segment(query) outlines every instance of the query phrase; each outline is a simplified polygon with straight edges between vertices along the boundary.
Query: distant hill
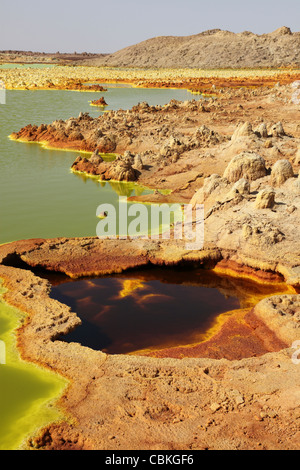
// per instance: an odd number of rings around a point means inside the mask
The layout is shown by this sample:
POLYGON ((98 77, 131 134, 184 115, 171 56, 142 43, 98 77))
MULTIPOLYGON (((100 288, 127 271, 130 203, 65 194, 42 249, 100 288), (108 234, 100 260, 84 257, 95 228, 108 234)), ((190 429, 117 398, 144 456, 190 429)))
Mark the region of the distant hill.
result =
POLYGON ((96 60, 104 58, 108 54, 104 54, 86 53, 88 52, 80 53, 75 52, 73 53, 62 53, 58 52, 54 53, 34 52, 30 51, 10 50, 4 50, 0 52, 0 63, 16 63, 21 64, 32 63, 36 63, 69 64, 75 64, 76 62, 85 61, 88 66, 91 60, 96 60))
POLYGON ((101 58, 89 59, 87 64, 100 65, 139 67, 168 67, 179 68, 183 67, 210 68, 225 68, 232 67, 236 68, 251 67, 275 67, 296 65, 300 67, 300 32, 292 33, 289 27, 283 27, 269 34, 257 35, 248 31, 236 34, 228 31, 216 30, 209 30, 196 35, 184 37, 167 36, 153 38, 142 42, 101 58))

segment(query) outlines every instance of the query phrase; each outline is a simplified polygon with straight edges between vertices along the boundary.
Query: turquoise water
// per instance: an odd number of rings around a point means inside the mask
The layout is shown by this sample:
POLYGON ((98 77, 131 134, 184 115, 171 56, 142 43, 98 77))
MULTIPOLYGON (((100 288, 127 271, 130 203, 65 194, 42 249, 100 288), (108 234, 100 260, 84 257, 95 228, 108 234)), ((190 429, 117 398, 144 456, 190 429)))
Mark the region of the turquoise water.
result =
POLYGON ((91 107, 89 102, 103 96, 109 105, 106 110, 128 109, 142 101, 147 101, 150 105, 165 104, 174 98, 179 100, 194 99, 194 96, 185 90, 140 89, 124 87, 118 88, 110 87, 106 93, 61 91, 7 91, 6 105, 0 105, 0 244, 19 239, 84 236, 95 236, 97 223, 96 208, 103 203, 117 204, 119 195, 145 194, 147 190, 137 186, 135 191, 133 185, 101 183, 95 179, 85 178, 70 172, 70 168, 78 153, 61 151, 47 150, 36 144, 26 144, 9 140, 7 136, 28 124, 50 123, 57 119, 67 119, 72 116, 77 117, 81 111, 90 113, 95 118, 102 112, 97 108, 91 107))

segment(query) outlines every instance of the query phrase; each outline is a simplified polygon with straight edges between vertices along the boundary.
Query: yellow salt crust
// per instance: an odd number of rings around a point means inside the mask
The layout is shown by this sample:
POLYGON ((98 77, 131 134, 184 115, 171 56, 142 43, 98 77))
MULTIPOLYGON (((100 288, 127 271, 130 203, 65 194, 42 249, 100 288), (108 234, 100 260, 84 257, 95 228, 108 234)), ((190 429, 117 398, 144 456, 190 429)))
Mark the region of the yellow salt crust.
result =
MULTIPOLYGON (((119 83, 127 84, 133 82, 135 87, 143 87, 143 84, 135 83, 143 80, 159 82, 168 80, 177 81, 179 85, 183 79, 219 78, 274 78, 280 80, 280 76, 287 75, 296 77, 299 76, 300 70, 296 69, 191 69, 140 69, 128 70, 128 68, 98 67, 76 66, 77 67, 58 66, 50 69, 0 69, 0 80, 5 81, 7 90, 26 89, 30 89, 34 90, 39 89, 50 90, 54 88, 47 88, 47 81, 51 81, 57 89, 62 89, 63 84, 69 80, 75 79, 83 82, 106 83, 115 83, 116 79, 119 83)), ((86 92, 89 90, 71 90, 70 91, 86 92)))

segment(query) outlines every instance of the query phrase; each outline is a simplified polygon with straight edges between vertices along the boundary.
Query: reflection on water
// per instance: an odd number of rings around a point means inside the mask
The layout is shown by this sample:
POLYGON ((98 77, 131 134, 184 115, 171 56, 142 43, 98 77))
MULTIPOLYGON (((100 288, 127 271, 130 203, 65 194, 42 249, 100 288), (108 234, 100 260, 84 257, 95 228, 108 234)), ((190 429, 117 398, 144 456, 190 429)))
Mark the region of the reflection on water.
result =
POLYGON ((212 271, 198 270, 154 269, 128 273, 107 278, 87 279, 76 281, 68 281, 64 278, 51 279, 53 287, 52 296, 71 307, 83 321, 82 325, 63 339, 70 342, 78 342, 85 346, 113 354, 124 354, 143 349, 161 349, 174 346, 185 345, 204 340, 206 334, 220 314, 242 308, 250 308, 263 298, 289 290, 284 284, 261 285, 249 280, 220 276, 212 271))
POLYGON ((149 194, 154 191, 133 182, 110 181, 108 182, 99 179, 99 176, 91 176, 84 173, 74 172, 74 175, 84 182, 84 183, 88 183, 90 181, 97 185, 100 188, 98 189, 105 188, 109 190, 110 187, 118 196, 123 196, 127 197, 134 196, 139 196, 143 194, 149 194))
POLYGON ((130 197, 131 196, 139 196, 143 194, 148 194, 153 192, 153 191, 141 186, 134 183, 114 182, 112 181, 108 183, 115 193, 116 193, 120 196, 130 197))

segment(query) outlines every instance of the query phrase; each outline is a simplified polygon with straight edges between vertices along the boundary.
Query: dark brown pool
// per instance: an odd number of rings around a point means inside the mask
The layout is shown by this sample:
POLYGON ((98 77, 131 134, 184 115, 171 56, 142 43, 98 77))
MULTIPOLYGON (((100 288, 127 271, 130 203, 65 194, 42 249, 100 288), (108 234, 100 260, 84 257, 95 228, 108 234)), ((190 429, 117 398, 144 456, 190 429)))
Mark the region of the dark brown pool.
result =
POLYGON ((154 269, 146 270, 101 278, 85 279, 74 281, 64 279, 53 283, 52 297, 70 306, 82 320, 82 325, 61 339, 70 342, 79 342, 84 346, 114 354, 126 354, 141 350, 151 350, 190 344, 199 340, 212 326, 220 314, 249 306, 258 299, 274 294, 276 287, 257 284, 255 282, 217 275, 212 271, 184 269, 154 269))

